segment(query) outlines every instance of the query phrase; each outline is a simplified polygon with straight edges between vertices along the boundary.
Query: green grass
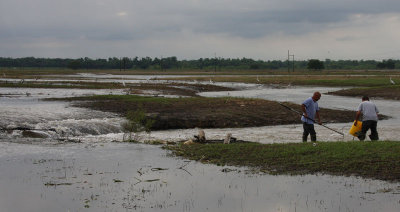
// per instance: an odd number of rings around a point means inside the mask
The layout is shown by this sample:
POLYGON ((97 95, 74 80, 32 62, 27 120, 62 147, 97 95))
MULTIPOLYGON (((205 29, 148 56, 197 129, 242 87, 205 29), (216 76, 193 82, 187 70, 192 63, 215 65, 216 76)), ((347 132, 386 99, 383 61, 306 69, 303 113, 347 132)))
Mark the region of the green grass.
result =
POLYGON ((392 180, 396 181, 400 180, 400 142, 392 141, 380 141, 376 142, 318 142, 315 146, 311 143, 268 144, 251 143, 221 144, 203 144, 166 146, 174 155, 183 157, 194 160, 221 165, 230 165, 256 167, 263 171, 273 174, 302 174, 325 173, 337 175, 353 175, 384 180, 392 180))

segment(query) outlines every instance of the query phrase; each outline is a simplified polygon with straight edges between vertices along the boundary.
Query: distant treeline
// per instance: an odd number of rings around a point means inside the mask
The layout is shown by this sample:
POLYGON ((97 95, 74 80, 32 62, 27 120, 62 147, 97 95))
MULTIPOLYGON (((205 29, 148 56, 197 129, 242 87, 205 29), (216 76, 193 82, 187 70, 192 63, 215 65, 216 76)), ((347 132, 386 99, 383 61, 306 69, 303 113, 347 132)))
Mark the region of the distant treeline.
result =
MULTIPOLYGON (((255 60, 247 58, 236 59, 214 58, 202 58, 195 60, 179 60, 174 55, 173 57, 157 58, 144 57, 140 58, 136 57, 132 58, 125 57, 121 58, 93 59, 87 57, 83 58, 75 59, 47 58, 23 57, 25 58, 10 58, 0 57, 0 67, 25 67, 48 68, 92 69, 119 69, 123 70, 130 69, 149 69, 153 70, 158 69, 162 70, 173 69, 227 70, 232 69, 238 70, 243 69, 259 69, 272 70, 293 68, 298 69, 310 69, 310 62, 316 62, 315 59, 304 61, 290 61, 270 60, 266 61, 260 60, 255 60)), ((392 60, 392 59, 380 61, 370 60, 338 60, 336 61, 327 59, 324 61, 319 61, 320 65, 315 69, 338 69, 361 70, 386 69, 393 69, 400 66, 400 60, 392 60)))

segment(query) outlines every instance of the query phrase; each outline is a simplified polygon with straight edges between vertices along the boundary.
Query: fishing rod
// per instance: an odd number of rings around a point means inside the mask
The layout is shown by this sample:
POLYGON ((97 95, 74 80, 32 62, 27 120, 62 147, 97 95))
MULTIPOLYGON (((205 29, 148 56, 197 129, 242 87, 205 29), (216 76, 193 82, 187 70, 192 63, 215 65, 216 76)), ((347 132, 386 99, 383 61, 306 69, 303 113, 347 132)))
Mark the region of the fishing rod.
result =
MULTIPOLYGON (((277 103, 279 104, 287 109, 288 109, 308 119, 314 122, 314 123, 318 123, 315 120, 308 117, 303 116, 303 113, 300 112, 294 109, 279 102, 277 103)), ((343 136, 344 136, 344 134, 327 126, 323 124, 318 124, 320 125, 339 134, 343 136)))
POLYGON ((40 129, 35 129, 24 127, 7 128, 2 128, 1 126, 0 130, 3 131, 12 131, 16 130, 25 131, 51 131, 56 132, 56 129, 52 128, 46 128, 48 129, 44 128, 40 129))

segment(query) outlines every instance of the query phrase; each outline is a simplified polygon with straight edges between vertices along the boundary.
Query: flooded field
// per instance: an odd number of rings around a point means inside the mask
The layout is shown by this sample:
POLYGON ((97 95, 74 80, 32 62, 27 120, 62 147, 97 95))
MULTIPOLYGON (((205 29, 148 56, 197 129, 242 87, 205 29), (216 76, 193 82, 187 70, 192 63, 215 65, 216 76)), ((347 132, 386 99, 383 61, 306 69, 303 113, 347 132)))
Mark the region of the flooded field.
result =
MULTIPOLYGON (((0 211, 164 211, 400 211, 400 184, 359 178, 322 175, 290 176, 283 175, 275 176, 263 174, 247 168, 227 167, 208 165, 169 156, 167 152, 158 146, 115 142, 123 140, 122 118, 114 114, 73 107, 68 102, 56 102, 40 101, 44 98, 77 96, 99 94, 124 94, 123 89, 111 90, 5 88, 0 89, 0 127, 5 128, 25 127, 32 129, 44 129, 35 131, 35 136, 26 136, 23 131, 0 131, 0 211), (65 142, 72 139, 78 143, 65 142)), ((248 97, 300 103, 317 89, 323 93, 341 88, 310 87, 287 87, 279 89, 255 84, 231 83, 214 83, 220 85, 239 88, 239 91, 201 93, 202 96, 229 96, 248 97)), ((205 129, 208 138, 221 139, 228 133, 239 139, 263 143, 282 142, 300 142, 302 129, 300 125, 281 126, 232 129, 205 129)), ((378 123, 378 129, 381 140, 397 140, 400 136, 398 101, 374 100, 382 114, 393 117, 378 123)), ((196 134, 198 129, 154 131, 149 135, 143 133, 142 140, 160 139, 174 141, 192 138, 196 134)), ((131 83, 157 81, 148 76, 120 76, 83 74, 76 76, 79 80, 98 81, 107 81, 131 83)), ((356 98, 323 95, 319 103, 320 107, 353 110, 357 107, 361 100, 356 98)), ((327 125, 344 133, 344 137, 325 128, 316 127, 318 139, 322 141, 353 140, 347 133, 352 123, 327 125)))

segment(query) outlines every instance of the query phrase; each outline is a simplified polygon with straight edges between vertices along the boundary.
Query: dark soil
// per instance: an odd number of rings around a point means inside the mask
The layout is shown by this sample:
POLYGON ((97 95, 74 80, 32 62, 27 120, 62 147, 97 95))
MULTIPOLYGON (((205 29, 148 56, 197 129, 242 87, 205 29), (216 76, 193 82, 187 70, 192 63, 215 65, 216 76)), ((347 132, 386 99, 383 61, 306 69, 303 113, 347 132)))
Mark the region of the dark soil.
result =
POLYGON ((162 95, 168 95, 189 96, 197 96, 199 92, 222 91, 231 91, 236 89, 234 89, 220 86, 207 84, 198 84, 176 83, 160 84, 152 83, 143 83, 139 84, 132 84, 128 85, 130 94, 143 94, 143 91, 150 90, 159 92, 162 95))
POLYGON ((327 94, 344 96, 358 97, 367 96, 374 98, 378 98, 396 100, 400 100, 400 87, 398 86, 391 86, 387 87, 381 87, 361 88, 357 88, 341 90, 333 92, 330 92, 327 94))
POLYGON ((156 93, 158 95, 165 95, 188 96, 199 96, 196 94, 200 92, 221 91, 232 91, 236 89, 214 85, 208 84, 199 84, 177 83, 176 82, 168 83, 148 83, 126 83, 125 87, 122 83, 104 82, 87 82, 83 81, 71 82, 66 81, 64 82, 59 82, 55 83, 47 82, 36 82, 14 83, 0 82, 0 87, 16 87, 39 88, 58 88, 71 89, 75 88, 90 89, 125 89, 127 93, 132 94, 142 94, 152 92, 156 93))
MULTIPOLYGON (((276 102, 266 100, 233 98, 209 98, 201 97, 168 99, 168 101, 162 101, 162 97, 153 98, 153 101, 129 101, 123 98, 111 97, 105 98, 100 97, 98 98, 94 97, 89 101, 80 101, 75 103, 76 106, 85 107, 103 111, 113 112, 125 116, 128 111, 134 111, 141 108, 156 122, 152 125, 152 130, 174 129, 182 129, 199 127, 200 128, 231 128, 265 126, 292 124, 301 124, 300 115, 287 109, 276 102)), ((355 116, 355 111, 349 111, 326 109, 321 109, 320 114, 322 122, 339 123, 352 122, 355 116)), ((300 112, 300 105, 289 103, 284 104, 300 112)))

